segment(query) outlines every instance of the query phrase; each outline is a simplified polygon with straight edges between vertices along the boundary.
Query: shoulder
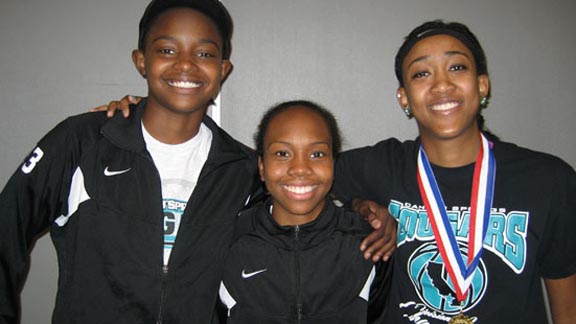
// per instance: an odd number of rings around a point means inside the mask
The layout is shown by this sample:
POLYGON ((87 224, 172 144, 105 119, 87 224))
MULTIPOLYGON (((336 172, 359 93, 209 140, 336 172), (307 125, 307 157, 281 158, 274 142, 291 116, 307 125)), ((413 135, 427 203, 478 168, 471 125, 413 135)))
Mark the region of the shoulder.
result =
POLYGON ((384 140, 380 141, 373 145, 365 146, 349 150, 342 153, 341 156, 355 155, 360 153, 365 154, 374 154, 390 152, 395 152, 399 153, 406 152, 412 152, 414 148, 419 146, 418 141, 411 140, 405 141, 401 141, 396 138, 389 138, 384 140))
POLYGON ((94 132, 100 132, 100 128, 109 120, 105 112, 89 112, 81 114, 70 116, 63 120, 54 127, 54 130, 65 132, 73 132, 78 134, 94 132))
POLYGON ((337 157, 336 164, 336 179, 347 175, 354 177, 364 175, 369 179, 376 175, 387 175, 395 170, 399 170, 408 161, 416 161, 417 152, 420 145, 418 140, 401 141, 395 138, 389 138, 372 145, 349 150, 342 153, 337 157))
POLYGON ((105 113, 86 113, 68 117, 59 123, 43 137, 40 142, 40 146, 58 146, 58 150, 62 150, 74 143, 84 143, 95 140, 101 136, 101 128, 108 120, 105 113))
POLYGON ((237 218, 237 224, 235 232, 235 239, 238 239, 247 234, 254 232, 257 226, 257 218, 262 216, 265 212, 266 205, 264 201, 262 201, 257 203, 253 206, 238 213, 237 218))
POLYGON ((337 223, 337 230, 344 232, 348 232, 352 234, 359 235, 363 237, 372 232, 372 228, 370 224, 358 214, 343 207, 334 206, 333 212, 337 223))
POLYGON ((341 164, 358 165, 369 165, 373 163, 387 163, 402 162, 406 160, 415 157, 419 146, 419 141, 417 140, 401 141, 395 138, 389 138, 370 146, 366 146, 357 148, 342 152, 338 157, 337 163, 341 164))
POLYGON ((228 154, 233 154, 244 157, 255 162, 257 157, 255 151, 251 148, 244 144, 234 138, 223 129, 214 122, 209 116, 205 116, 202 122, 209 128, 213 135, 213 144, 221 151, 228 154))
POLYGON ((208 116, 204 116, 202 123, 210 129, 213 134, 214 138, 218 140, 218 144, 224 146, 228 146, 232 148, 235 148, 249 155, 255 154, 254 150, 234 138, 218 125, 208 116))
POLYGON ((496 159, 497 167, 512 167, 521 172, 540 173, 544 171, 545 175, 551 176, 555 174, 574 174, 574 170, 570 165, 560 158, 551 154, 537 151, 519 146, 515 144, 506 142, 494 141, 494 152, 496 159))

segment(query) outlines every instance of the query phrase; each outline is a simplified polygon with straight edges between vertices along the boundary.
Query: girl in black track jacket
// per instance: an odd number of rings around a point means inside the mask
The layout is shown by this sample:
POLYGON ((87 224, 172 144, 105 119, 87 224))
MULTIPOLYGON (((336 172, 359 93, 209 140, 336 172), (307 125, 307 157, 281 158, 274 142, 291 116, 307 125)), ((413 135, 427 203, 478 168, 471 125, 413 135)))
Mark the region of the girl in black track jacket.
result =
POLYGON ((227 258, 219 296, 228 309, 228 323, 344 323, 348 324, 373 322, 381 312, 387 290, 386 265, 365 260, 359 246, 362 238, 371 232, 371 226, 357 215, 337 206, 326 197, 332 185, 334 158, 340 147, 340 140, 334 117, 326 110, 313 103, 305 101, 295 101, 281 104, 269 110, 261 121, 256 138, 260 175, 271 195, 267 201, 239 215, 239 238, 233 246, 227 258))

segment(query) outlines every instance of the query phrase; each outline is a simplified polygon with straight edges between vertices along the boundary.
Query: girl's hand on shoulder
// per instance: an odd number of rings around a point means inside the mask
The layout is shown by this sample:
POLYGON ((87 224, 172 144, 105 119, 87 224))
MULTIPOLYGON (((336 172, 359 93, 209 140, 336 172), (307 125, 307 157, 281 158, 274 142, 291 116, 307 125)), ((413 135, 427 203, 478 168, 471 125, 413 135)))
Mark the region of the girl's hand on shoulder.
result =
POLYGON ((388 261, 396 248, 396 239, 397 225, 395 220, 389 213, 387 208, 375 202, 367 200, 354 199, 352 205, 352 209, 368 221, 375 230, 363 240, 361 244, 361 249, 364 253, 364 259, 372 259, 373 263, 381 260, 388 261))
POLYGON ((130 113, 130 109, 129 108, 130 104, 135 104, 139 103, 142 99, 142 97, 130 95, 127 95, 118 101, 115 100, 111 101, 106 105, 99 106, 91 109, 90 108, 89 112, 94 112, 107 111, 107 116, 112 117, 118 109, 121 111, 124 117, 128 117, 130 113))

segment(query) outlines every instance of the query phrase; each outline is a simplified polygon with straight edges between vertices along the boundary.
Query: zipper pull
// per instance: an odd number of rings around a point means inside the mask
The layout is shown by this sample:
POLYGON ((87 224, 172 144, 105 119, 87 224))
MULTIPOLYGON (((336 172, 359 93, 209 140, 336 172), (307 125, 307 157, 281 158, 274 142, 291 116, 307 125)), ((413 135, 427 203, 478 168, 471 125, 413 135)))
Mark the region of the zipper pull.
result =
POLYGON ((294 226, 294 231, 295 239, 297 242, 299 238, 300 226, 300 225, 298 224, 294 226))
POLYGON ((302 303, 298 303, 297 308, 297 319, 298 323, 301 323, 302 321, 302 303))

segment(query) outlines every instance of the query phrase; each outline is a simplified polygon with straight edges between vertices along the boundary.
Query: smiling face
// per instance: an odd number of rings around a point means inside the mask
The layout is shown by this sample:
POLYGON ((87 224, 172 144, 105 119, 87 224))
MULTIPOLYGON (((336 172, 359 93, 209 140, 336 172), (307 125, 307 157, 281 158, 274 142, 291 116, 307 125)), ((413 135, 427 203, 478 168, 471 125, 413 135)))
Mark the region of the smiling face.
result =
POLYGON ((317 113, 303 106, 293 106, 279 113, 271 120, 264 136, 263 155, 258 162, 261 179, 265 182, 267 188, 273 198, 273 216, 280 225, 293 225, 311 222, 318 216, 324 205, 324 200, 332 185, 334 162, 330 132, 326 121, 317 113))
POLYGON ((473 56, 469 49, 460 41, 456 38, 448 35, 441 34, 422 39, 412 47, 402 64, 404 85, 398 91, 398 99, 402 108, 409 105, 418 124, 420 135, 423 141, 432 140, 443 140, 457 138, 464 136, 477 137, 479 130, 476 119, 479 112, 481 96, 487 96, 489 89, 488 75, 477 75, 473 56))
POLYGON ((135 50, 133 54, 133 60, 138 70, 147 80, 149 89, 147 107, 151 109, 166 109, 172 113, 183 114, 199 112, 203 115, 211 102, 219 93, 221 84, 232 68, 230 62, 222 59, 222 40, 217 27, 211 19, 200 12, 187 8, 176 8, 167 10, 158 17, 149 31, 146 38, 144 51, 135 50))

